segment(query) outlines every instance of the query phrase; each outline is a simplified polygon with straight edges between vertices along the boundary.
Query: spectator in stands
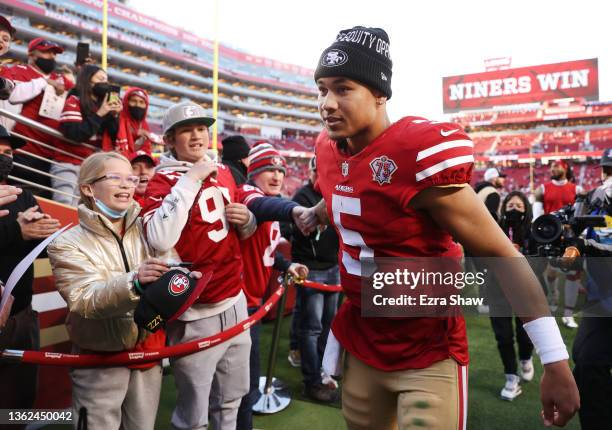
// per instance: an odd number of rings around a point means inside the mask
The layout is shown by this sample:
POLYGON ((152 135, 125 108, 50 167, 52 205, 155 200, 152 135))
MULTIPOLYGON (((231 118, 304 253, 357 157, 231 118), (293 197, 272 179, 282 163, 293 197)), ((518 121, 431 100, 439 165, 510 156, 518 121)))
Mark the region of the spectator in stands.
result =
POLYGON ((131 160, 132 169, 134 175, 139 177, 139 182, 135 190, 134 199, 142 208, 144 205, 145 193, 150 179, 152 178, 155 172, 156 163, 149 153, 139 151, 131 160))
MULTIPOLYGON (((21 114, 25 117, 59 131, 59 122, 54 113, 41 111, 41 107, 48 87, 52 87, 59 98, 48 104, 55 106, 56 110, 61 110, 61 106, 57 109, 56 104, 62 103, 67 93, 75 84, 64 74, 56 72, 56 55, 63 53, 63 48, 55 43, 39 37, 31 41, 28 46, 28 64, 2 68, 2 75, 20 85, 12 91, 9 102, 13 104, 23 104, 21 114)), ((55 151, 51 148, 58 147, 59 139, 21 123, 16 123, 13 129, 14 132, 47 145, 43 146, 28 141, 23 149, 39 157, 55 159, 55 151)), ((15 163, 19 163, 46 173, 49 172, 49 162, 23 154, 15 154, 15 163)), ((48 187, 50 183, 47 176, 29 170, 16 167, 13 175, 25 180, 48 187)), ((39 194, 49 196, 48 192, 27 184, 39 194)), ((46 100, 51 100, 48 95, 46 100)))
MULTIPOLYGON (((321 366, 325 347, 331 324, 337 310, 339 293, 324 292, 314 289, 297 287, 297 296, 300 309, 298 321, 300 353, 305 395, 314 400, 327 403, 335 402, 338 397, 337 387, 330 378, 323 381, 321 373, 321 366)), ((340 282, 337 256, 339 244, 338 237, 333 229, 328 227, 319 229, 306 237, 295 228, 292 237, 292 261, 303 264, 309 268, 308 280, 337 286, 340 282)), ((316 161, 313 157, 309 165, 310 178, 307 184, 296 192, 293 201, 307 208, 315 206, 322 198, 315 186, 317 178, 316 161)))
POLYGON ((499 221, 501 196, 500 191, 503 189, 506 175, 500 173, 497 169, 492 167, 486 170, 484 176, 484 181, 479 183, 474 187, 477 194, 484 203, 492 216, 497 221, 499 221))
POLYGON ((248 157, 250 148, 245 138, 240 135, 233 135, 222 140, 223 151, 222 156, 222 163, 229 167, 233 177, 237 185, 244 184, 247 180, 247 170, 249 163, 248 157))
POLYGON ((151 132, 146 118, 149 105, 149 98, 147 92, 141 88, 131 87, 126 90, 123 99, 123 109, 119 118, 119 128, 116 140, 115 151, 119 152, 131 159, 138 153, 145 153, 150 155, 152 151, 152 143, 160 143, 160 137, 151 132))
MULTIPOLYGON (((11 42, 16 32, 15 28, 13 27, 8 19, 1 15, 0 16, 0 57, 7 53, 10 47, 11 42)), ((14 83, 9 79, 0 77, 0 100, 4 101, 8 99, 14 87, 14 83)), ((6 109, 5 101, 1 103, 0 108, 6 109)), ((3 125, 4 117, 0 117, 0 125, 3 125)))
MULTIPOLYGON (((60 163, 52 167, 51 172, 60 179, 52 179, 53 189, 69 194, 76 194, 76 180, 79 174, 79 167, 83 159, 93 153, 96 148, 103 149, 109 151, 115 149, 114 143, 118 133, 120 113, 123 105, 119 99, 111 99, 109 92, 110 88, 106 72, 98 66, 92 65, 84 65, 78 75, 75 90, 67 99, 61 117, 61 131, 67 138, 79 143, 88 144, 88 146, 60 143, 60 148, 74 155, 58 154, 55 159, 60 163)), ((76 205, 76 198, 67 197, 66 194, 54 193, 54 200, 69 204, 76 205)))
MULTIPOLYGON (((70 309, 67 324, 74 353, 96 353, 156 349, 164 346, 165 336, 163 330, 150 335, 133 322, 133 312, 140 299, 137 286, 153 282, 169 270, 167 263, 170 258, 176 261, 172 253, 156 253, 146 246, 139 207, 132 198, 139 179, 133 175, 129 161, 121 155, 113 152, 99 152, 85 159, 79 172, 80 205, 78 209, 79 225, 65 232, 48 246, 48 252, 57 288, 70 309)), ((88 427, 94 429, 133 429, 137 428, 150 429, 154 427, 162 380, 161 362, 127 367, 77 368, 71 370, 73 404, 75 415, 86 409, 88 427)))
MULTIPOLYGON (((10 213, 0 219, 0 281, 6 281, 19 262, 43 239, 54 233, 60 226, 58 221, 41 212, 32 194, 27 190, 23 190, 16 199, 3 207, 10 213)), ((39 350, 39 329, 37 313, 31 308, 34 273, 33 266, 30 266, 12 291, 13 299, 8 318, 0 327, 0 349, 39 350)), ((38 366, 1 361, 0 366, 0 409, 33 408, 36 396, 38 366)), ((13 151, 26 143, 21 139, 12 136, 0 125, 0 187, 5 187, 7 177, 12 168, 13 151)), ((0 314, 6 315, 6 307, 0 314)))

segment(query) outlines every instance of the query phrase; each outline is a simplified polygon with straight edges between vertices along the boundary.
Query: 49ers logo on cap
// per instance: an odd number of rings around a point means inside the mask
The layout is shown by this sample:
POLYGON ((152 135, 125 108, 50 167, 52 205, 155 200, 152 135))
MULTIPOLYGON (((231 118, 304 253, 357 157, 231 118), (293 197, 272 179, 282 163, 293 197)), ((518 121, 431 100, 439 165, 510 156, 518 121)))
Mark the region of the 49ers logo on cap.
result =
POLYGON ((189 280, 186 275, 182 274, 175 274, 171 279, 168 286, 169 293, 174 296, 180 295, 184 293, 189 289, 190 285, 189 280))
POLYGON ((391 178, 393 173, 397 170, 397 166, 395 162, 387 157, 383 155, 374 159, 370 162, 370 166, 373 172, 373 176, 372 180, 377 182, 381 186, 386 183, 391 183, 391 178))
POLYGON ((197 107, 195 106, 186 106, 184 107, 183 108, 183 113, 184 117, 189 118, 193 117, 197 115, 197 107))
POLYGON ((333 67, 342 65, 348 61, 348 55, 344 51, 337 49, 330 49, 326 54, 326 55, 322 57, 321 61, 321 65, 327 67, 333 67))

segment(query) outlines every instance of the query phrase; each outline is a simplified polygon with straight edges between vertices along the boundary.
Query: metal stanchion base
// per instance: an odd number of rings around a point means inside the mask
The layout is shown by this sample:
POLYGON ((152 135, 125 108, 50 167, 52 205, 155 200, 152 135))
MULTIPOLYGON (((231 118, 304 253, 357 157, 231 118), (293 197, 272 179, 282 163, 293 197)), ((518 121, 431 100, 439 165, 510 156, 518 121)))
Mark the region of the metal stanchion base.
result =
POLYGON ((269 392, 265 394, 266 376, 261 376, 259 382, 259 391, 262 393, 259 399, 252 408, 253 412, 259 414, 273 414, 279 412, 287 407, 291 400, 291 396, 287 386, 275 378, 273 378, 269 392))

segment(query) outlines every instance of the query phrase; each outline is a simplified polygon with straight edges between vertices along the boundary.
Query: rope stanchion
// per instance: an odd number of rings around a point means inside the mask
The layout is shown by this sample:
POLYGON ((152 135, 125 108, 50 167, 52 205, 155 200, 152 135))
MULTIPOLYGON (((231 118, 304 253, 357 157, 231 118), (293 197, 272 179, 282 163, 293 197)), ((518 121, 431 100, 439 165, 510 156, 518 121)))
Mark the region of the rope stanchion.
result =
POLYGON ((339 285, 333 285, 325 284, 307 280, 297 281, 296 279, 296 284, 305 287, 318 290, 325 292, 342 292, 342 287, 339 285))
MULTIPOLYGON (((259 390, 261 394, 258 400, 252 407, 253 413, 264 414, 274 414, 286 408, 291 403, 291 396, 288 390, 283 389, 283 384, 273 376, 276 363, 276 358, 280 337, 280 332, 286 300, 286 294, 283 294, 277 307, 277 313, 273 332, 266 376, 261 376, 259 380, 259 390)), ((289 274, 285 274, 282 285, 286 288, 292 282, 292 278, 289 274)))
POLYGON ((210 348, 226 341, 249 329, 254 324, 265 316, 271 308, 282 297, 285 290, 285 286, 280 286, 270 297, 255 313, 245 320, 215 335, 182 344, 166 347, 156 350, 131 352, 127 351, 105 354, 69 354, 52 352, 9 350, 0 351, 0 360, 16 361, 21 363, 62 366, 81 367, 115 367, 152 362, 171 357, 180 357, 210 348))

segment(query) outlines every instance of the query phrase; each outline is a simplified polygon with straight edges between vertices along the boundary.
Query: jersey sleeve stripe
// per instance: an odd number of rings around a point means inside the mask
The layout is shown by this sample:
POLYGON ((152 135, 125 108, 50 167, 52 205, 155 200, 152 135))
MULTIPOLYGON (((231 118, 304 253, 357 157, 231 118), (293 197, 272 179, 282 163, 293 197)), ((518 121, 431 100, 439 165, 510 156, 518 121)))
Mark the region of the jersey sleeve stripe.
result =
POLYGON ((467 155, 448 159, 438 163, 428 168, 416 173, 416 181, 418 182, 446 169, 462 164, 475 162, 473 155, 467 155))
POLYGON ((251 201, 257 198, 264 197, 260 194, 256 193, 248 196, 244 199, 244 204, 248 204, 251 201))
POLYGON ((423 159, 440 152, 449 149, 459 147, 473 147, 473 141, 466 139, 464 140, 457 140, 444 142, 421 151, 417 155, 417 162, 423 159))

